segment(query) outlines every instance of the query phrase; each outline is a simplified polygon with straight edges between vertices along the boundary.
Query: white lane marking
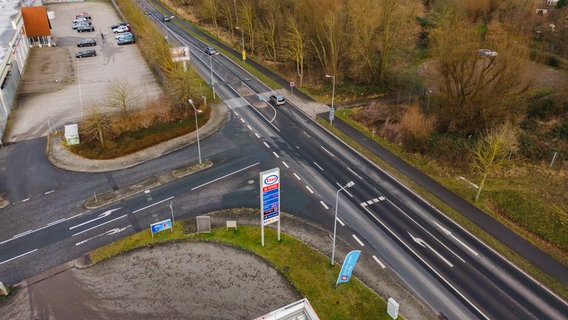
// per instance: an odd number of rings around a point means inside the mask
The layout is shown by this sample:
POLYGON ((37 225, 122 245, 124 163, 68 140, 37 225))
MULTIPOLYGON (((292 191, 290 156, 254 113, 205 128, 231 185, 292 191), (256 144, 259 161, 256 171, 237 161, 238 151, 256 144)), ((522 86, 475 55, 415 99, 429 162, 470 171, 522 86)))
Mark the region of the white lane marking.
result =
POLYGON ((258 133, 255 133, 255 135, 257 138, 261 138, 260 137, 258 133))
POLYGON ((436 222, 435 224, 447 235, 448 235, 455 239, 456 241, 467 249, 476 256, 478 256, 478 253, 468 246, 455 236, 448 230, 436 222))
POLYGON ((267 147, 265 148, 270 148, 270 146, 265 142, 262 143, 267 147))
POLYGON ((337 220, 340 224, 342 227, 346 225, 345 224, 338 216, 337 220))
POLYGON ((29 230, 28 230, 13 236, 12 239, 16 239, 20 237, 24 236, 33 232, 33 230, 31 229, 29 230))
POLYGON ((353 233, 352 237, 358 242, 360 246, 365 246, 363 242, 355 235, 353 233))
POLYGON ((27 199, 24 199, 20 202, 26 202, 30 200, 30 198, 25 198, 27 199))
POLYGON ((302 180, 300 176, 298 174, 294 173, 293 174, 297 179, 298 180, 302 181, 300 180, 302 180))
POLYGON ((387 199, 383 196, 380 196, 379 199, 381 201, 383 201, 387 199))
POLYGON ((364 179, 360 176, 350 168, 348 167, 347 166, 347 170, 351 172, 353 174, 358 178, 361 180, 362 180, 364 179))
POLYGON ((296 145, 296 147, 295 145, 296 149, 300 150, 299 146, 296 145))
POLYGON ((309 138, 311 137, 306 131, 302 132, 309 138))
POLYGON ((86 239, 78 242, 77 241, 76 246, 78 246, 88 242, 89 241, 102 236, 108 235, 112 235, 123 231, 132 226, 130 225, 126 226, 128 227, 120 228, 115 228, 102 233, 86 239))
POLYGON ((289 165, 284 161, 282 161, 282 164, 287 168, 289 168, 289 165))
POLYGON ((367 205, 367 203, 365 202, 363 202, 359 204, 363 207, 366 207, 367 205))
POLYGON ((276 158, 280 158, 276 152, 273 152, 273 153, 276 158))
POLYGON ((247 125, 247 128, 252 131, 254 130, 249 126, 251 125, 247 125))
POLYGON ((72 237, 74 237, 83 233, 90 231, 94 229, 102 226, 120 219, 128 216, 125 214, 116 218, 105 222, 101 224, 97 225, 85 230, 79 232, 72 235, 72 237))
POLYGON ((305 186, 308 191, 312 194, 314 194, 314 191, 307 185, 305 186))
POLYGON ((109 215, 113 212, 122 209, 120 208, 116 208, 114 209, 108 210, 103 213, 98 215, 97 218, 92 219, 74 226, 70 227, 69 230, 72 230, 76 228, 84 225, 90 223, 108 216, 109 215))
POLYGON ((435 269, 426 261, 414 250, 396 234, 390 229, 372 212, 368 208, 364 207, 362 208, 368 212, 371 217, 376 221, 395 238, 405 247, 418 259, 421 261, 449 287, 465 301, 481 315, 488 320, 491 319, 485 315, 480 309, 469 300, 455 287, 435 269))
POLYGON ((67 221, 65 220, 67 219, 64 218, 48 223, 47 226, 50 226, 58 224, 64 221, 67 221))
POLYGON ((420 238, 414 237, 409 231, 408 233, 413 240, 421 246, 425 248, 427 248, 434 252, 435 254, 447 264, 451 267, 455 266, 454 265, 444 257, 427 243, 423 240, 420 238))
POLYGON ((239 114, 236 112, 233 113, 238 117, 239 117, 239 114))
POLYGON ((372 200, 368 200, 367 203, 369 205, 373 204, 373 201, 372 200))
POLYGON ((318 163, 314 162, 313 162, 315 166, 317 166, 321 171, 325 171, 324 170, 318 163))
POLYGON ((52 190, 45 192, 44 191, 44 195, 45 195, 55 192, 54 188, 53 190, 52 190))
POLYGON ((241 122, 246 123, 244 119, 242 118, 240 118, 241 122))
POLYGON ((37 247, 36 249, 29 251, 25 253, 21 254, 17 256, 1 262, 0 261, 0 265, 1 265, 8 262, 12 261, 16 259, 32 253, 38 250, 37 247))
POLYGON ((416 226, 417 226, 436 241, 447 250, 455 256, 465 264, 465 260, 460 257, 462 256, 460 256, 452 250, 445 244, 439 239, 434 236, 431 232, 426 229, 413 218, 391 201, 387 201, 400 212, 406 216, 409 219, 414 222, 416 226))
POLYGON ((383 269, 387 268, 386 267, 374 254, 372 257, 382 268, 383 269))
POLYGON ((191 187, 191 191, 198 189, 215 182, 240 172, 248 169, 255 166, 259 165, 259 161, 255 163, 241 169, 235 171, 226 175, 220 177, 205 183, 192 188, 191 187))
POLYGON ((329 208, 323 201, 320 201, 321 205, 326 209, 330 209, 329 208))
POLYGON ((174 197, 175 196, 171 196, 167 198, 144 207, 136 210, 131 213, 136 213, 140 211, 144 210, 159 204, 173 199, 174 197))
POLYGON ((375 203, 376 203, 380 201, 379 199, 375 198, 371 200, 375 203))
POLYGON ((330 155, 332 156, 330 157, 335 157, 335 155, 329 151, 329 150, 322 146, 319 146, 330 155))

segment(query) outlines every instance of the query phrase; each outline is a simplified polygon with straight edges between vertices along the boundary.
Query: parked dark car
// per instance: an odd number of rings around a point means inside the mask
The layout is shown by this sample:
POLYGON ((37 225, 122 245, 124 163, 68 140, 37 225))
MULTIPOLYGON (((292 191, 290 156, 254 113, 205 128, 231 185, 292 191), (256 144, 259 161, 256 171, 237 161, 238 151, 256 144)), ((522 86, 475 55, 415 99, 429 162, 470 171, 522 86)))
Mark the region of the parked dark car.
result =
POLYGON ((78 51, 75 56, 77 57, 75 58, 79 58, 95 56, 97 55, 95 50, 93 49, 83 49, 85 50, 78 51))
POLYGON ((96 46, 96 44, 97 44, 95 39, 83 39, 77 43, 77 47, 83 47, 92 46, 96 46))
POLYGON ((95 31, 95 28, 91 25, 83 25, 85 26, 81 26, 76 29, 79 32, 91 32, 95 31))

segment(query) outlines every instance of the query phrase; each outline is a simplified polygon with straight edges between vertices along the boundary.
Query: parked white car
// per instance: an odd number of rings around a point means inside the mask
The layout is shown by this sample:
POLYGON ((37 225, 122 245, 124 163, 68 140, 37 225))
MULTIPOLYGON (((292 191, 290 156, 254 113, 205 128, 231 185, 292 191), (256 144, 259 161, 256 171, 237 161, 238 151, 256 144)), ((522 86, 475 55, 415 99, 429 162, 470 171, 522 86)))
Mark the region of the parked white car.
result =
POLYGON ((129 30, 128 26, 120 26, 114 29, 113 30, 114 33, 119 33, 128 32, 129 30))

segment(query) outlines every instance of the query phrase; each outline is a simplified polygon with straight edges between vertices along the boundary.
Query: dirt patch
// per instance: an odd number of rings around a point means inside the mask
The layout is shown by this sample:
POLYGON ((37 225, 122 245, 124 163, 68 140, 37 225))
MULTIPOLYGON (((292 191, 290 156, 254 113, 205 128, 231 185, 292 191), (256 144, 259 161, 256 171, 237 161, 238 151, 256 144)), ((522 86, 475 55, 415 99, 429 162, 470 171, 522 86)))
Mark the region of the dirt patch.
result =
POLYGON ((22 76, 19 89, 19 94, 25 94, 47 92, 61 89, 63 85, 72 82, 73 78, 71 58, 67 49, 58 47, 39 48, 35 47, 30 49, 30 53, 28 59, 27 66, 22 76))

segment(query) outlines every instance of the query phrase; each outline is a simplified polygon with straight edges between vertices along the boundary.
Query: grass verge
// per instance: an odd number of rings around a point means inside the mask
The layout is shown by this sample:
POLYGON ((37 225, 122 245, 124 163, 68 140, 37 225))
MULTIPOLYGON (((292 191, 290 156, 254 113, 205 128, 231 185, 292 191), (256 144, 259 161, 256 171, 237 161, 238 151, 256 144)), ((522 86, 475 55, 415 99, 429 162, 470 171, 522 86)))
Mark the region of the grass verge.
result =
POLYGON ((148 230, 133 235, 93 251, 90 256, 93 263, 115 256, 122 252, 156 243, 180 240, 191 240, 212 241, 230 244, 247 250, 265 259, 285 277, 290 281, 300 294, 308 299, 321 319, 391 319, 386 313, 386 303, 375 293, 354 277, 349 282, 338 286, 334 285, 340 270, 340 265, 331 266, 327 257, 298 240, 286 234, 281 234, 281 241, 277 241, 276 231, 269 228, 265 229, 265 247, 260 246, 260 228, 252 226, 239 226, 238 230, 228 230, 221 228, 213 229, 210 234, 198 234, 184 235, 181 222, 175 221, 173 232, 165 231, 155 234, 153 238, 148 230))

